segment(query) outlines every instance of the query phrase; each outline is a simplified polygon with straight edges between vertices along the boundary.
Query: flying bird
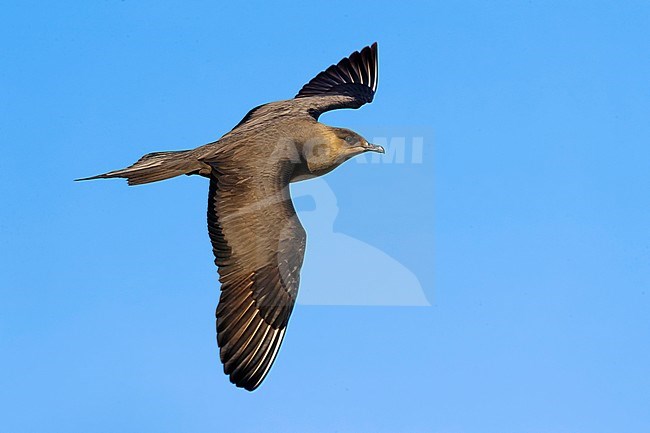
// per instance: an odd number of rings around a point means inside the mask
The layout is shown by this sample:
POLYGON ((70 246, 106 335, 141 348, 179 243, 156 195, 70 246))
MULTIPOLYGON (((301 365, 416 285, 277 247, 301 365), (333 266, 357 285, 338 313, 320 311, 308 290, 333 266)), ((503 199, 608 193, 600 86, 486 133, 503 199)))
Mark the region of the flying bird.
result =
POLYGON ((293 99, 268 103, 252 109, 232 130, 216 141, 190 150, 148 153, 127 168, 78 180, 125 178, 130 186, 144 184, 184 175, 199 175, 210 179, 207 217, 209 234, 220 278, 221 292, 216 312, 217 340, 225 373, 235 385, 251 391, 257 388, 269 372, 283 339, 296 299, 306 243, 306 234, 296 214, 289 191, 289 183, 326 174, 350 158, 368 151, 384 153, 383 147, 372 144, 358 134, 348 129, 328 126, 318 121, 320 115, 330 110, 359 107, 373 101, 378 79, 377 44, 374 43, 332 65, 305 84, 293 99))

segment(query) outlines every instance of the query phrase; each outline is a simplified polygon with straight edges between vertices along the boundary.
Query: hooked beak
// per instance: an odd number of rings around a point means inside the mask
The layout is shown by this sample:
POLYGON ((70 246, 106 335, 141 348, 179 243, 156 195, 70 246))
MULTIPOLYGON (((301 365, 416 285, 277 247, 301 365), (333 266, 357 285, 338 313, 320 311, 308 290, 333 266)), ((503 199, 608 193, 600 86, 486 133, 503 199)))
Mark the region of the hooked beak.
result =
POLYGON ((364 146, 365 151, 371 151, 380 153, 384 154, 385 152, 384 148, 382 146, 376 145, 369 143, 368 142, 366 146, 364 146))

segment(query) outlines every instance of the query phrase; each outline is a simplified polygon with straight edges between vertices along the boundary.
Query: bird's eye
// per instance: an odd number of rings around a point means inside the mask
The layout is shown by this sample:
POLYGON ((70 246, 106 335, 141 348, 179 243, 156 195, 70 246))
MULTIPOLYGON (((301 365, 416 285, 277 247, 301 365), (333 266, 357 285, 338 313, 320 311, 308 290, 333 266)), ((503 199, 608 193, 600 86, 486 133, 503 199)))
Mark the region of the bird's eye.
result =
POLYGON ((355 144, 357 140, 356 139, 355 137, 351 136, 347 136, 346 138, 345 136, 345 141, 349 144, 355 144))

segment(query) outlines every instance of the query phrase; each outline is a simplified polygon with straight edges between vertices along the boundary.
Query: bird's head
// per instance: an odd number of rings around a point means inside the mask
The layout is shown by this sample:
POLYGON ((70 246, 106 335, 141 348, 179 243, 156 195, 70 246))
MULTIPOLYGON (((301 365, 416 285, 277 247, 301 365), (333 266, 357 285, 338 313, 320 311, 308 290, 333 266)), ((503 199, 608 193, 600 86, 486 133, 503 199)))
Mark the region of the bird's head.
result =
POLYGON ((306 142, 303 147, 303 156, 310 170, 314 174, 319 175, 327 173, 352 157, 367 152, 373 152, 384 153, 384 148, 380 146, 369 143, 365 138, 351 130, 344 128, 325 127, 320 133, 306 142))
POLYGON ((369 151, 381 153, 384 153, 384 147, 369 143, 365 138, 355 132, 345 128, 332 128, 333 136, 330 141, 330 144, 337 149, 339 155, 344 156, 346 160, 350 157, 369 151))

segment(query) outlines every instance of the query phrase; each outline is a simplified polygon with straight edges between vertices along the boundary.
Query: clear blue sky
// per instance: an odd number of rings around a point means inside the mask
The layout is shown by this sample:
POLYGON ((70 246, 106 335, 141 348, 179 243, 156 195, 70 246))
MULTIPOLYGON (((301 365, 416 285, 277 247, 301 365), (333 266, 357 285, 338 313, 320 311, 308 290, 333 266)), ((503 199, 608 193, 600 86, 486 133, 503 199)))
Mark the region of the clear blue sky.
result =
MULTIPOLYGON (((650 5, 646 2, 427 2, 422 4, 332 1, 319 5, 205 2, 130 1, 5 2, 0 20, 0 197, 0 306, 0 432, 410 432, 467 433, 650 432, 650 92, 650 5), (75 184, 72 179, 122 167, 150 151, 190 148, 217 139, 259 103, 291 97, 314 73, 376 39, 380 50, 380 83, 375 102, 358 110, 326 114, 323 122, 351 128, 366 136, 423 135, 422 163, 347 164, 326 177, 339 209, 332 229, 344 239, 383 251, 418 278, 431 307, 297 305, 280 355, 265 383, 253 394, 234 388, 221 372, 214 335, 214 312, 219 288, 205 226, 206 179, 187 177, 131 189, 122 181, 75 184)), ((368 266, 348 273, 349 289, 378 270, 368 266)), ((320 253, 336 250, 324 236, 318 242, 320 253)), ((310 279, 328 289, 328 274, 310 279)))

